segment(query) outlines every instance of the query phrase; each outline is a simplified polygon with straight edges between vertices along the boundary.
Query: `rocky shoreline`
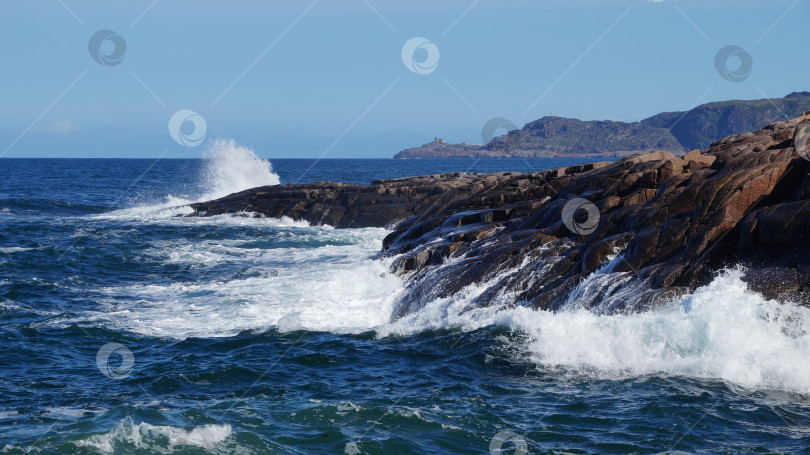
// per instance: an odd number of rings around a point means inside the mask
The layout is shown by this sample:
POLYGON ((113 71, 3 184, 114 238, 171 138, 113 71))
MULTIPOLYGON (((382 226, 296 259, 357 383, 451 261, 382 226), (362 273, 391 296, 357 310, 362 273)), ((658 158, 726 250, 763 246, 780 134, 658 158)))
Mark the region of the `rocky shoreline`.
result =
POLYGON ((367 186, 330 182, 262 187, 240 192, 217 200, 192 205, 195 217, 247 212, 273 217, 286 217, 340 228, 385 227, 393 230, 385 239, 380 256, 393 257, 392 271, 408 278, 408 290, 395 315, 404 315, 432 299, 452 296, 473 283, 489 284, 475 300, 478 305, 521 304, 554 311, 573 304, 600 312, 641 311, 709 282, 719 269, 742 265, 749 288, 768 297, 807 302, 810 291, 810 174, 806 139, 810 124, 810 112, 793 120, 771 124, 761 130, 724 138, 703 152, 693 151, 679 158, 668 152, 654 152, 618 160, 531 173, 464 174, 460 173, 376 181, 367 186))

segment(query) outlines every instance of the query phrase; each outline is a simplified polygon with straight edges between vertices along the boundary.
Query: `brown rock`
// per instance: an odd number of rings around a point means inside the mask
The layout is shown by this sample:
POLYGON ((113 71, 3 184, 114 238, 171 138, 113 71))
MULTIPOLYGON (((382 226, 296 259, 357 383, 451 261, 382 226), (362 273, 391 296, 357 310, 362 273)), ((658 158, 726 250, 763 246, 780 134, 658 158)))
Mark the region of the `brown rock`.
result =
MULTIPOLYGON (((390 226, 394 231, 384 239, 382 255, 397 256, 393 268, 408 278, 408 291, 396 313, 401 315, 438 296, 450 296, 472 283, 488 282, 488 288, 475 303, 485 306, 505 299, 551 310, 563 308, 574 290, 618 249, 624 253, 614 270, 622 278, 579 303, 588 308, 603 304, 605 311, 645 310, 710 280, 718 269, 741 262, 748 267, 747 281, 751 288, 772 297, 806 295, 810 290, 810 163, 797 156, 792 140, 797 128, 810 123, 809 115, 718 141, 703 153, 695 149, 680 159, 667 152, 644 153, 611 163, 596 163, 532 173, 469 174, 461 173, 376 181, 367 186, 327 182, 267 187, 242 192, 214 201, 192 205, 196 217, 250 211, 273 217, 285 216, 338 227, 390 226), (571 232, 562 218, 563 208, 572 198, 582 198, 595 204, 599 219, 593 232, 571 232), (614 299, 613 294, 637 296, 633 299, 614 299)), ((573 216, 594 214, 586 210, 573 216)))

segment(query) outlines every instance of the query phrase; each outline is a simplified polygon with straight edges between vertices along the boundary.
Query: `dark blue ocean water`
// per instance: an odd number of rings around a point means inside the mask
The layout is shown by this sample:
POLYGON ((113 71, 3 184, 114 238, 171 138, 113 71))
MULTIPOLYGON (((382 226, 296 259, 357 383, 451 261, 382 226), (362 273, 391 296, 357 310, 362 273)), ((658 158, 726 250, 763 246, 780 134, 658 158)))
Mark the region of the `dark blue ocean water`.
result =
MULTIPOLYGON (((580 310, 554 314, 518 309, 464 310, 464 297, 434 303, 402 320, 390 321, 391 310, 405 283, 388 273, 387 264, 370 260, 386 233, 381 229, 337 230, 281 220, 238 217, 180 218, 182 204, 272 182, 276 177, 256 157, 236 152, 210 160, 0 160, 0 419, 0 453, 304 453, 367 454, 736 453, 810 453, 810 315, 801 306, 772 304, 747 291, 732 271, 665 311, 629 316, 597 316, 580 310)), ((456 171, 532 171, 573 163, 559 160, 273 160, 273 171, 282 182, 334 180, 369 183, 372 179, 456 171)))

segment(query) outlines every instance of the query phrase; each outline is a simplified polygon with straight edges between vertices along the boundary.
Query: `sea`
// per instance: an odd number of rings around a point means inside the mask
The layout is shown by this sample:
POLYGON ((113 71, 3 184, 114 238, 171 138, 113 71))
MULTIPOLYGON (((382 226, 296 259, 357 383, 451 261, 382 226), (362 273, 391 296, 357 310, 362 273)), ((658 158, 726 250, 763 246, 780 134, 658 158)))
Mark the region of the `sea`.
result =
POLYGON ((188 205, 257 186, 329 180, 367 184, 376 179, 451 172, 530 172, 584 162, 570 159, 323 159, 264 159, 231 141, 217 141, 196 159, 0 159, 0 454, 629 454, 810 453, 810 310, 805 302, 772 302, 746 289, 739 267, 720 271, 710 283, 651 312, 601 315, 575 306, 554 313, 517 306, 470 307, 469 302, 489 285, 476 282, 454 297, 435 300, 400 318, 392 318, 393 309, 406 290, 409 278, 390 273, 391 259, 373 260, 388 232, 384 229, 342 229, 244 214, 188 219, 188 205))

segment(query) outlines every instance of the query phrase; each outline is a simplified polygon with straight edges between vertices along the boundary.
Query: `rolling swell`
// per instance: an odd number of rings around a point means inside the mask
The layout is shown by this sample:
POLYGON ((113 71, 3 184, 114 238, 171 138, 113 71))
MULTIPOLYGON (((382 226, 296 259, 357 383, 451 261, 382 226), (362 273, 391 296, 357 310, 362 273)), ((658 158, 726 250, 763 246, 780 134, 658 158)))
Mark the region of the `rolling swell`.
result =
POLYGON ((7 199, 0 199, 0 217, 13 215, 18 216, 26 215, 37 216, 78 216, 101 213, 108 209, 108 207, 68 202, 61 200, 29 198, 11 198, 7 199))
MULTIPOLYGON (((34 413, 12 396, 8 407, 19 414, 1 416, 0 423, 15 421, 3 434, 20 442, 5 449, 10 453, 20 453, 40 436, 27 436, 19 429, 43 424, 52 429, 36 445, 47 450, 87 453, 142 453, 169 452, 230 453, 240 451, 325 453, 343 450, 354 443, 365 453, 486 453, 491 437, 504 428, 511 428, 538 449, 599 452, 663 452, 678 441, 680 449, 690 450, 710 444, 716 452, 727 453, 743 450, 755 440, 772 450, 795 451, 808 437, 800 399, 771 392, 765 400, 755 400, 731 391, 722 380, 657 374, 618 378, 599 378, 588 372, 538 366, 520 347, 529 337, 504 328, 489 327, 469 331, 435 330, 403 338, 305 332, 241 334, 228 338, 207 339, 191 338, 175 343, 121 336, 114 332, 90 330, 89 343, 73 355, 72 384, 49 383, 27 384, 19 378, 11 381, 36 396, 43 409, 34 413), (112 339, 132 347, 137 358, 149 359, 124 381, 98 383, 96 371, 80 368, 83 359, 95 356, 94 342, 112 339), (50 391, 59 384, 61 399, 50 391), (82 387, 95 397, 86 401, 82 387), (750 428, 752 419, 764 430, 750 428), (692 427, 700 418, 705 424, 692 427)), ((20 353, 19 363, 60 365, 40 373, 58 374, 72 367, 63 355, 44 357, 38 348, 20 353)), ((65 335, 51 329, 40 329, 17 334, 30 342, 65 335)), ((86 338, 79 329, 68 332, 86 338)))

